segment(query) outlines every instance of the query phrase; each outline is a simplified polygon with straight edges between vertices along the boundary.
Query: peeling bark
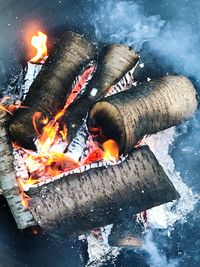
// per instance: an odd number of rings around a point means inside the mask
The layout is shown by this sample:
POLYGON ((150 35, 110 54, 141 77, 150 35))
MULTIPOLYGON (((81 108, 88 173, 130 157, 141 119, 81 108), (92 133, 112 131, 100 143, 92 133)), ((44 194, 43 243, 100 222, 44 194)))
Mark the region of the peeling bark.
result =
MULTIPOLYGON (((42 69, 32 84, 25 100, 22 104, 29 109, 19 109, 11 120, 9 128, 12 139, 15 140, 24 147, 29 148, 34 148, 33 140, 36 136, 32 121, 33 114, 36 112, 42 112, 43 115, 50 118, 63 108, 65 102, 71 91, 71 86, 76 77, 80 74, 81 71, 91 60, 96 58, 96 47, 86 40, 80 35, 74 32, 66 32, 63 36, 57 43, 49 56, 42 69)), ((38 123, 38 129, 42 129, 43 125, 38 123)))
POLYGON ((14 160, 12 152, 12 149, 6 129, 6 125, 7 115, 4 111, 0 110, 0 185, 1 191, 7 201, 12 213, 19 228, 22 229, 36 224, 30 211, 25 208, 22 204, 18 186, 15 173, 14 164, 13 166, 14 160))
POLYGON ((197 107, 196 91, 190 80, 182 76, 167 76, 165 77, 154 81, 143 83, 138 86, 121 93, 112 96, 102 101, 96 103, 90 108, 88 119, 88 128, 99 127, 107 138, 116 140, 118 142, 120 149, 120 153, 130 152, 136 144, 146 135, 154 134, 160 131, 175 125, 188 118, 194 113, 197 107))
POLYGON ((69 237, 81 234, 94 228, 104 226, 121 220, 122 219, 131 217, 141 211, 146 210, 158 205, 177 199, 179 195, 155 157, 148 147, 141 147, 130 154, 127 160, 117 165, 95 169, 91 169, 83 173, 69 175, 46 185, 39 187, 30 189, 28 193, 31 197, 30 206, 30 210, 33 216, 40 226, 55 235, 63 237, 69 237))

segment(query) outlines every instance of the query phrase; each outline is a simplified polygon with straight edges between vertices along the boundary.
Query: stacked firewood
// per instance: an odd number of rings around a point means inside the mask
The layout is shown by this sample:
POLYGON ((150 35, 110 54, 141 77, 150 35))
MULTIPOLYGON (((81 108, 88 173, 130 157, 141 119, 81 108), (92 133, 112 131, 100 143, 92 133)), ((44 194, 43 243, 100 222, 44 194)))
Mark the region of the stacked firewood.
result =
MULTIPOLYGON (((61 178, 44 185, 32 188, 27 193, 31 199, 28 211, 39 225, 56 236, 69 237, 79 235, 96 227, 100 227, 112 223, 120 223, 123 217, 130 218, 137 213, 176 199, 179 195, 151 150, 146 146, 137 146, 145 135, 153 134, 178 124, 192 115, 197 108, 196 92, 191 82, 186 77, 173 75, 167 76, 160 79, 134 85, 134 73, 139 57, 133 50, 126 46, 114 44, 99 48, 88 41, 82 36, 73 32, 67 32, 58 42, 31 86, 23 105, 29 109, 18 109, 8 124, 9 136, 5 133, 4 116, 1 117, 1 130, 3 134, 0 140, 1 144, 9 153, 2 151, 1 158, 1 184, 6 177, 8 183, 15 178, 11 149, 8 145, 11 139, 27 149, 35 149, 34 140, 37 136, 32 123, 32 118, 35 112, 40 112, 50 120, 64 105, 71 92, 73 83, 76 82, 76 78, 84 69, 92 64, 94 67, 91 79, 87 83, 67 109, 60 123, 67 124, 68 134, 66 142, 70 143, 86 117, 87 119, 87 128, 91 135, 95 134, 96 141, 100 144, 105 138, 115 140, 119 146, 120 155, 128 153, 127 158, 119 164, 111 166, 104 166, 94 169, 90 169, 82 173, 76 173, 68 175, 63 174, 61 178)), ((38 121, 37 129, 41 133, 44 125, 38 121)), ((1 186, 5 195, 7 191, 1 186)))

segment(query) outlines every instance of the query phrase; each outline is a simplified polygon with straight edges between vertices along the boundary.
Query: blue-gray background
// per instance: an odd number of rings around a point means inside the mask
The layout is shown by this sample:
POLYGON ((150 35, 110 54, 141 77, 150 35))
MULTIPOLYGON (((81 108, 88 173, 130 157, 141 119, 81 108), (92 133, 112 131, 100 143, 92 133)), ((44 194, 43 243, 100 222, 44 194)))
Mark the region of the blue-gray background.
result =
MULTIPOLYGON (((32 21, 37 21, 50 36, 54 36, 65 29, 73 29, 98 38, 110 42, 120 42, 128 44, 140 51, 141 59, 145 64, 145 68, 138 74, 138 78, 143 81, 147 76, 152 78, 161 76, 167 72, 184 74, 192 79, 198 92, 200 75, 200 4, 199 0, 141 0, 129 1, 107 0, 94 1, 90 0, 63 0, 53 1, 0 0, 0 87, 3 88, 10 75, 16 72, 18 67, 25 62, 26 58, 25 30, 32 21)), ((17 229, 4 199, 0 197, 0 267, 64 267, 79 266, 77 254, 77 243, 55 240, 40 231, 38 235, 33 235, 31 230, 21 231, 17 229)), ((167 237, 165 231, 154 231, 154 238, 157 246, 169 261, 168 267, 180 266, 189 267, 200 267, 200 213, 199 204, 197 204, 194 211, 187 215, 187 220, 184 224, 176 223, 171 237, 167 237)), ((180 135, 173 144, 171 151, 175 161, 177 170, 179 170, 183 179, 196 193, 200 193, 199 167, 200 139, 199 141, 200 117, 198 112, 185 131, 180 126, 180 135)), ((103 266, 129 266, 133 267, 148 266, 148 255, 140 251, 129 251, 121 252, 115 264, 108 263, 103 266)))

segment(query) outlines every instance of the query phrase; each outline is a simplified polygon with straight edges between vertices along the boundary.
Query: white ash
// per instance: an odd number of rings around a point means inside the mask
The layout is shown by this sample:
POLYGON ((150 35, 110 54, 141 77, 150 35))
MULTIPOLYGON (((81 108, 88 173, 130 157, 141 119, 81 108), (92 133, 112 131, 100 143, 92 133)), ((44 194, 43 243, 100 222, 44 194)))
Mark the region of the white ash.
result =
POLYGON ((144 63, 140 63, 139 66, 140 68, 144 68, 144 63))
POLYGON ((179 172, 175 171, 175 165, 173 159, 169 153, 169 148, 173 141, 174 136, 175 132, 175 126, 164 131, 160 132, 155 135, 153 135, 144 139, 144 143, 148 145, 156 157, 173 184, 180 195, 180 199, 162 205, 154 208, 148 211, 147 214, 149 223, 154 227, 161 228, 167 228, 173 225, 176 221, 180 220, 184 222, 188 213, 192 211, 199 198, 199 196, 193 193, 191 189, 183 182, 179 172))
POLYGON ((69 145, 67 150, 66 155, 70 156, 72 158, 76 161, 79 161, 83 153, 84 148, 86 143, 86 141, 88 137, 88 133, 86 124, 86 120, 85 119, 82 125, 81 125, 76 134, 75 137, 69 145))
POLYGON ((21 179, 28 180, 29 178, 29 174, 26 167, 25 161, 22 154, 21 155, 22 151, 16 150, 14 147, 13 149, 14 162, 14 166, 16 173, 16 179, 21 179))
POLYGON ((98 91, 98 89, 96 88, 92 88, 91 92, 90 93, 91 96, 94 97, 97 95, 98 91))
POLYGON ((43 66, 39 64, 35 64, 28 62, 25 68, 21 68, 20 72, 12 77, 11 77, 8 85, 5 89, 3 93, 3 96, 9 97, 7 101, 7 104, 16 104, 22 102, 25 98, 33 81, 34 80, 41 69, 42 67, 43 66))
POLYGON ((36 77, 40 71, 43 65, 41 64, 34 64, 30 62, 28 62, 27 67, 27 71, 24 80, 24 82, 20 91, 20 100, 23 101, 24 101, 31 85, 36 77))

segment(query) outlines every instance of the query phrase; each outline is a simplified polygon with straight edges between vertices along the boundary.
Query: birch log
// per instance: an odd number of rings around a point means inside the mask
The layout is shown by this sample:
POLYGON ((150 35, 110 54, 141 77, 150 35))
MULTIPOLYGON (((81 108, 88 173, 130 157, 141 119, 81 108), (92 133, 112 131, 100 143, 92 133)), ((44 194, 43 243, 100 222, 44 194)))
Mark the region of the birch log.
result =
POLYGON ((16 178, 16 175, 13 163, 14 161, 11 144, 6 130, 6 123, 8 116, 3 110, 0 110, 0 186, 2 193, 6 199, 17 224, 20 229, 23 229, 27 227, 32 226, 36 224, 30 211, 23 206, 21 201, 21 197, 19 193, 19 190, 16 178))
MULTIPOLYGON (((47 116, 49 119, 59 111, 62 109, 68 96, 71 92, 71 86, 73 82, 83 69, 91 60, 96 58, 96 50, 95 46, 86 40, 80 35, 74 32, 69 31, 63 35, 61 39, 57 43, 45 63, 40 72, 32 84, 25 100, 22 104, 29 109, 18 109, 10 123, 9 128, 12 139, 20 143, 23 147, 34 148, 33 140, 37 135, 33 126, 32 119, 35 112, 41 112, 43 116, 47 116)), ((38 122, 37 126, 40 132, 44 125, 38 122)))
POLYGON ((146 135, 153 134, 170 127, 176 125, 182 121, 189 118, 195 111, 197 107, 196 91, 190 80, 182 76, 167 76, 158 80, 143 83, 138 86, 121 93, 114 95, 94 104, 89 111, 88 120, 88 129, 100 128, 103 136, 116 140, 120 148, 120 153, 130 152, 136 144, 146 135))
MULTIPOLYGON (((83 95, 72 103, 69 107, 64 117, 63 116, 63 120, 68 126, 68 136, 71 141, 74 137, 78 129, 81 125, 86 115, 91 104, 98 100, 103 98, 115 84, 117 84, 126 74, 132 76, 131 72, 135 66, 139 59, 139 56, 131 49, 128 46, 116 44, 104 46, 98 58, 97 68, 83 95)), ((125 85, 120 86, 126 86, 125 85)))
POLYGON ((79 235, 94 228, 107 225, 138 213, 143 210, 149 209, 155 206, 177 199, 179 195, 155 157, 148 147, 145 146, 133 151, 125 161, 120 164, 96 169, 91 169, 83 173, 69 175, 46 185, 39 187, 29 189, 28 193, 31 198, 30 205, 30 210, 33 216, 40 226, 56 236, 69 237, 79 235))

